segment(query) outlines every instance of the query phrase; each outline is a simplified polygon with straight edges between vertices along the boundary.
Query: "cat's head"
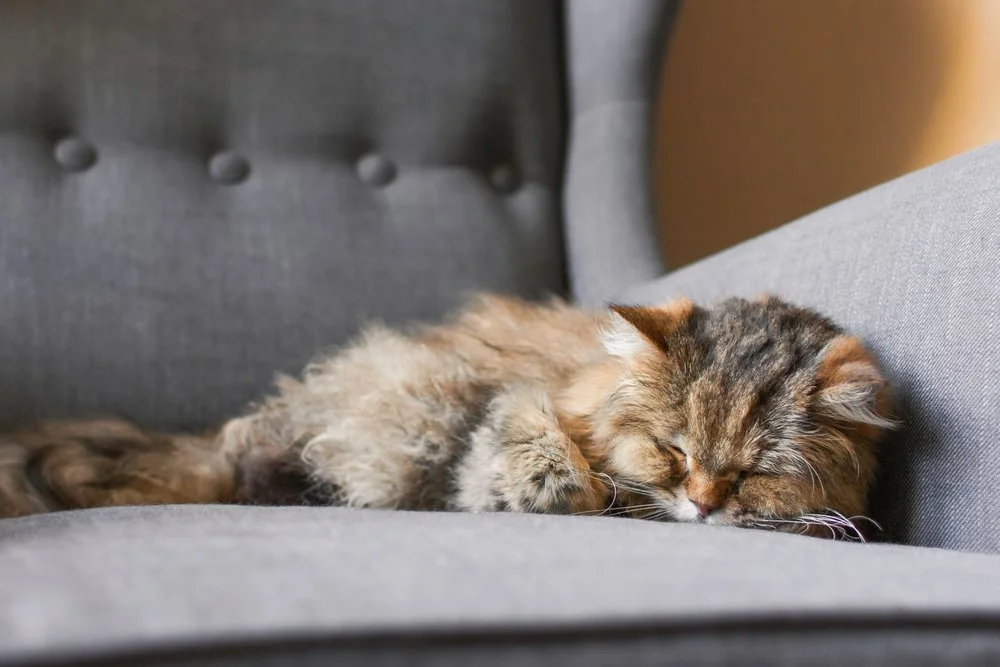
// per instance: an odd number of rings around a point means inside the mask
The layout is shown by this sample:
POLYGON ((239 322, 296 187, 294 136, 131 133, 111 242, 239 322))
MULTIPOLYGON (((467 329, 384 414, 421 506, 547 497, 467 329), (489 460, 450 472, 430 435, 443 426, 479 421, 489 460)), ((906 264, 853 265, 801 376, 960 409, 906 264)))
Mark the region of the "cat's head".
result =
POLYGON ((592 417, 594 438, 605 443, 604 464, 641 515, 690 522, 755 527, 840 536, 859 534, 843 521, 866 512, 868 492, 876 469, 876 444, 891 426, 889 389, 874 360, 861 342, 818 314, 769 296, 755 300, 729 299, 707 310, 681 298, 658 307, 613 307, 604 334, 605 348, 621 367, 612 392, 592 417))

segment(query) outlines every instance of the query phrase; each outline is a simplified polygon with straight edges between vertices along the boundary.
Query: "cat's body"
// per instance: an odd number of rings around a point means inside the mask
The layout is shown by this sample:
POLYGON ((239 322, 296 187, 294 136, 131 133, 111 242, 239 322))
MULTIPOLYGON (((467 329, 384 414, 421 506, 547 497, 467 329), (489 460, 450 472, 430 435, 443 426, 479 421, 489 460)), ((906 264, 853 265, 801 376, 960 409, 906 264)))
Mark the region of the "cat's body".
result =
POLYGON ((188 502, 315 503, 377 508, 598 513, 614 508, 636 516, 796 530, 807 527, 809 516, 863 514, 875 465, 875 446, 889 422, 885 384, 862 345, 820 316, 773 299, 727 301, 708 311, 681 299, 657 308, 616 308, 613 313, 588 314, 558 302, 542 305, 484 296, 447 323, 403 334, 374 326, 352 345, 311 365, 299 380, 279 379, 278 391, 247 414, 202 437, 147 434, 119 421, 55 423, 0 438, 0 517, 92 506, 188 502))

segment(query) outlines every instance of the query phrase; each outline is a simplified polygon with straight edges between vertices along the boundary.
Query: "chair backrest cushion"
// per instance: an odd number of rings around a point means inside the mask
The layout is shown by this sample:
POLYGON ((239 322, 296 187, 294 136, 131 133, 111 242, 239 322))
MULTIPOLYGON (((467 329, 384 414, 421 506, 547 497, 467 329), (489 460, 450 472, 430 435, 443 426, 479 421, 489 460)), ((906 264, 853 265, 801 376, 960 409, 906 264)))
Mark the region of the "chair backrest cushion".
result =
POLYGON ((172 0, 163 3, 122 0, 0 0, 0 422, 89 414, 116 414, 156 427, 200 427, 232 413, 267 387, 276 371, 295 371, 313 354, 350 336, 361 321, 374 317, 392 322, 435 317, 454 306, 464 291, 484 289, 534 296, 566 290, 559 206, 564 124, 559 4, 535 0, 172 0))

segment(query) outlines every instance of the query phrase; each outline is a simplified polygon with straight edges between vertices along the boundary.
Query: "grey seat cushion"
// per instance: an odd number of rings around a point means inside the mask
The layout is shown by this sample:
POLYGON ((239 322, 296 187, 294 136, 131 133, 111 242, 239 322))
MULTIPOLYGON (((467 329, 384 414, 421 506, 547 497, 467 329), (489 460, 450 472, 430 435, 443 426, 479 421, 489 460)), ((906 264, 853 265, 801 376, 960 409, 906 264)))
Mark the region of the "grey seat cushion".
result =
POLYGON ((863 337, 878 354, 897 390, 904 428, 886 445, 874 510, 892 538, 910 544, 1000 552, 1000 304, 1000 144, 993 144, 870 190, 619 297, 623 301, 657 301, 680 293, 706 302, 729 294, 751 295, 766 291, 821 309, 863 337))
POLYGON ((850 544, 765 532, 646 522, 623 519, 516 515, 423 514, 315 508, 194 507, 87 510, 0 522, 0 661, 69 657, 79 660, 159 654, 165 664, 209 664, 236 650, 243 658, 316 653, 375 665, 402 651, 405 656, 532 656, 540 664, 605 664, 611 654, 616 664, 750 664, 764 656, 831 664, 830 657, 855 656, 864 664, 928 649, 932 658, 955 657, 975 647, 1000 660, 1000 633, 988 641, 980 634, 1000 628, 1000 560, 995 556, 896 546, 850 544), (928 647, 927 636, 945 637, 945 642, 928 647))

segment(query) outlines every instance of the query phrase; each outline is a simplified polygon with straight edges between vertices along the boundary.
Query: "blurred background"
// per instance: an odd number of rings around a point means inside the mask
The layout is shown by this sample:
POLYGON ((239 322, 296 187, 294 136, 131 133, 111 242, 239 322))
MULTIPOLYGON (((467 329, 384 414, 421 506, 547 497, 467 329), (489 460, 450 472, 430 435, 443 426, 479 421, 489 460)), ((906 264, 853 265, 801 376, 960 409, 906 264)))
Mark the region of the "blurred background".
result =
POLYGON ((866 188, 1000 138, 1000 2, 993 0, 848 0, 818 3, 795 0, 700 0, 683 4, 663 73, 656 159, 657 194, 665 253, 672 269, 687 264, 866 188))

